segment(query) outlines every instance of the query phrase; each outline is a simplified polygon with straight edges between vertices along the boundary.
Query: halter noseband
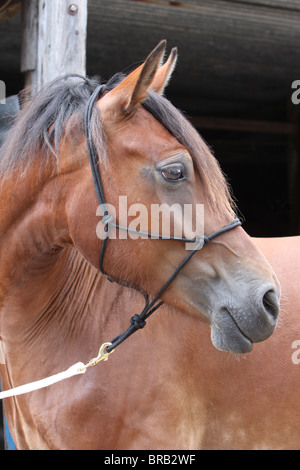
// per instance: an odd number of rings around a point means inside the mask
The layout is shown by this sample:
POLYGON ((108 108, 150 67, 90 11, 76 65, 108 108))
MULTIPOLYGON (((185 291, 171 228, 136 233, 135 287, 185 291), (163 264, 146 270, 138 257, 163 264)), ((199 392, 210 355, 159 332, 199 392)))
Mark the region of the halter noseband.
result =
MULTIPOLYGON (((185 259, 181 262, 172 275, 166 282, 151 302, 149 302, 148 295, 144 295, 146 303, 144 308, 140 314, 135 314, 130 320, 130 326, 126 331, 112 340, 110 345, 106 349, 107 354, 111 352, 128 337, 136 331, 144 327, 146 323, 146 319, 164 303, 159 299, 182 269, 200 248, 219 236, 241 225, 240 219, 236 218, 224 227, 210 235, 193 239, 189 238, 166 237, 162 235, 158 235, 142 232, 118 225, 113 222, 113 218, 109 214, 107 210, 104 210, 104 214, 101 221, 104 225, 105 235, 101 248, 99 262, 100 271, 107 276, 110 281, 121 282, 111 278, 103 269, 103 262, 105 250, 108 238, 108 229, 109 225, 121 230, 130 231, 153 238, 164 239, 168 239, 190 243, 196 243, 195 249, 191 251, 185 259)), ((105 208, 106 204, 100 175, 98 167, 97 157, 89 131, 89 126, 95 101, 102 95, 106 87, 104 84, 98 86, 94 91, 87 104, 85 115, 85 133, 91 169, 96 192, 99 203, 105 208)))

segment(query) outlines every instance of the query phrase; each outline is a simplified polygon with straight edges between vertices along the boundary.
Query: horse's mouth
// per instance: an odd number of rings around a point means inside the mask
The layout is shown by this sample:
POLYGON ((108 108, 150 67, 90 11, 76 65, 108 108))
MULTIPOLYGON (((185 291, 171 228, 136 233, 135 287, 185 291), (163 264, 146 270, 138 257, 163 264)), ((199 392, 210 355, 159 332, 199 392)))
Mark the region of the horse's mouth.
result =
POLYGON ((216 321, 212 322, 211 327, 211 340, 214 346, 218 349, 222 351, 226 351, 231 352, 236 354, 240 353, 241 354, 247 353, 252 351, 253 347, 253 343, 249 337, 243 332, 240 325, 236 321, 228 310, 223 309, 222 315, 219 317, 217 323, 216 321))

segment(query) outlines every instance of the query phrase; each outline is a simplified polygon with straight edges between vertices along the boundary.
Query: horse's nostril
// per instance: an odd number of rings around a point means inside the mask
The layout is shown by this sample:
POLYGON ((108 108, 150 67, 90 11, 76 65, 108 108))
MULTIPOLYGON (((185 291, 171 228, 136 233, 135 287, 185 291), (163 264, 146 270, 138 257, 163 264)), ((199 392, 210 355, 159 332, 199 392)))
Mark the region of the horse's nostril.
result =
POLYGON ((266 311, 275 319, 277 319, 279 312, 279 306, 278 297, 274 290, 270 290, 266 292, 266 293, 263 297, 263 305, 266 311))

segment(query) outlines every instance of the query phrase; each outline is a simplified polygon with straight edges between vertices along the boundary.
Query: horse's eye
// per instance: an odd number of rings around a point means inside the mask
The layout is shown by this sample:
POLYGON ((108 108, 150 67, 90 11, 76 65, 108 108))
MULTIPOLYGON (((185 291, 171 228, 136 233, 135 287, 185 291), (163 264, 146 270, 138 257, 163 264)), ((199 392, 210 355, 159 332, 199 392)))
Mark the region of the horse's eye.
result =
POLYGON ((185 175, 184 174, 184 170, 183 165, 178 163, 179 164, 171 164, 161 169, 161 173, 164 178, 165 179, 169 181, 176 181, 184 179, 185 175))

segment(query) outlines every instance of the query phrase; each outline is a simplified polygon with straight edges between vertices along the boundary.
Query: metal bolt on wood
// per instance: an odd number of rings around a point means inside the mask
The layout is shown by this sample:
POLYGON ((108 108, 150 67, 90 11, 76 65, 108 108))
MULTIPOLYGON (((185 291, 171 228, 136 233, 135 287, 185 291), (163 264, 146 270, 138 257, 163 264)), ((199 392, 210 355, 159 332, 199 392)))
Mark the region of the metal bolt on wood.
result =
POLYGON ((76 15, 78 12, 78 6, 75 4, 73 3, 69 5, 68 10, 69 14, 74 15, 76 15))

